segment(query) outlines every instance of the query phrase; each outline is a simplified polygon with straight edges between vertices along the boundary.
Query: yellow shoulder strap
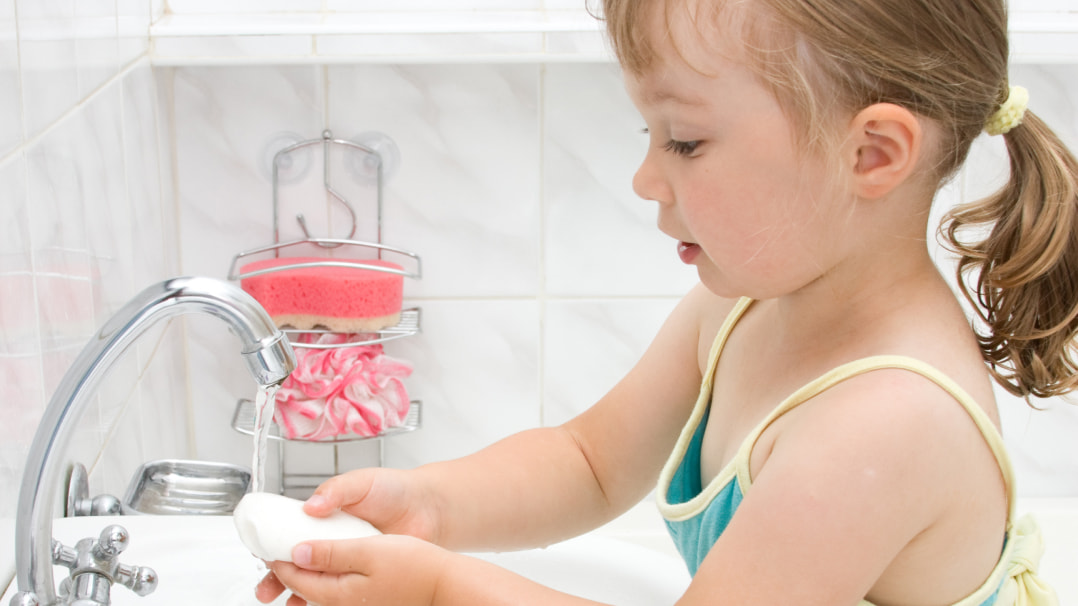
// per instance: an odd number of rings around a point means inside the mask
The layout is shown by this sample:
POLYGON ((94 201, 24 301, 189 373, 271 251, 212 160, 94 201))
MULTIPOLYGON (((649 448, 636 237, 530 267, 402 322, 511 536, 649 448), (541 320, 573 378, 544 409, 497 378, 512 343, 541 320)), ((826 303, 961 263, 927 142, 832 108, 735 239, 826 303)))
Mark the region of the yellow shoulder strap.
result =
POLYGON ((740 466, 737 472, 740 483, 746 487, 751 484, 749 469, 749 454, 759 437, 770 424, 787 412, 804 402, 845 380, 871 371, 885 369, 901 369, 911 371, 928 379, 948 393, 960 404, 975 423, 995 457, 1005 481, 1008 495, 1008 529, 1014 519, 1016 499, 1014 473, 1001 436, 992 421, 972 397, 957 383, 934 367, 917 359, 899 355, 881 355, 864 358, 847 363, 833 369, 794 392, 769 414, 742 445, 743 452, 739 452, 735 458, 740 466))
POLYGON ((709 407, 717 364, 723 348, 739 319, 752 303, 752 299, 742 298, 737 302, 724 321, 712 344, 699 395, 690 416, 683 427, 673 451, 667 460, 660 474, 656 492, 656 498, 659 509, 667 519, 680 520, 690 518, 711 500, 719 488, 718 484, 723 478, 717 478, 697 496, 685 503, 673 504, 669 503, 667 498, 670 485, 689 448, 695 433, 709 407))

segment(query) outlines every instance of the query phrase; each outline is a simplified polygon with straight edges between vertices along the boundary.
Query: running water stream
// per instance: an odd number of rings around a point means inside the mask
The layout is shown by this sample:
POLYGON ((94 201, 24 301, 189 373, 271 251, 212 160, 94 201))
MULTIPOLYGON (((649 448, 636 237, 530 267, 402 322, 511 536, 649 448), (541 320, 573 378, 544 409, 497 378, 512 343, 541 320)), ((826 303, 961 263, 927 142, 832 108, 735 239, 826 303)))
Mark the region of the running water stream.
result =
POLYGON ((254 449, 252 461, 251 493, 265 491, 265 468, 267 455, 269 431, 273 419, 275 407, 275 397, 280 385, 271 385, 267 386, 260 386, 255 400, 254 437, 254 449))

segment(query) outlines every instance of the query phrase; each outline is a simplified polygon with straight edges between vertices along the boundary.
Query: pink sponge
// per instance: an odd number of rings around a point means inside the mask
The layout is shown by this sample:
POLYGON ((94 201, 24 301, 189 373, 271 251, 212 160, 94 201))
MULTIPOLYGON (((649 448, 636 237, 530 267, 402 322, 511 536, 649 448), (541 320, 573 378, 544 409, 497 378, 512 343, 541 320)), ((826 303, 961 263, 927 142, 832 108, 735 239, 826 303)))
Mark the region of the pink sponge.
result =
MULTIPOLYGON (((318 327, 345 333, 379 330, 399 323, 403 294, 403 276, 399 274, 363 268, 362 265, 372 265, 401 270, 400 265, 380 260, 329 259, 334 262, 355 263, 357 267, 326 266, 286 269, 241 279, 241 287, 260 303, 278 326, 306 330, 318 327)), ((325 258, 290 257, 256 261, 241 267, 241 273, 300 263, 325 262, 325 258)))

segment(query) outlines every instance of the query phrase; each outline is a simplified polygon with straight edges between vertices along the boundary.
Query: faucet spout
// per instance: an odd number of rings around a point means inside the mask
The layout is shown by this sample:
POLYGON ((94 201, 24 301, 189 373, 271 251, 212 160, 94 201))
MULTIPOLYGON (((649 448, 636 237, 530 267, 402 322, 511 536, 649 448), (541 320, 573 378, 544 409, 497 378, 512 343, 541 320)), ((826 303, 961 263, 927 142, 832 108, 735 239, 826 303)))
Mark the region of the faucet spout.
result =
POLYGON ((295 358, 288 340, 254 299, 235 285, 217 279, 201 277, 173 278, 151 286, 137 295, 108 320, 84 348, 61 380, 48 405, 30 447, 17 505, 16 548, 18 594, 12 603, 33 603, 50 606, 58 603, 53 574, 52 547, 52 514, 67 463, 61 455, 72 436, 93 392, 112 365, 129 346, 152 325, 164 318, 191 312, 207 313, 224 320, 242 342, 242 354, 255 381, 264 386, 281 383, 295 367, 295 358))

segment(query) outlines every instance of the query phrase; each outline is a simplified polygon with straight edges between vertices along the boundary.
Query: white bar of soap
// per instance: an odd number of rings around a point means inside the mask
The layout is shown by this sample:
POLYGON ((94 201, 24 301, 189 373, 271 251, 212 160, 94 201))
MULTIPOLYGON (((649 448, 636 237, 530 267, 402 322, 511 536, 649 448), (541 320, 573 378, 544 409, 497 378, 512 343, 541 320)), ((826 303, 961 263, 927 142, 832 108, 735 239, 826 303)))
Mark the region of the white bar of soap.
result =
POLYGON ((335 540, 367 537, 382 534, 368 522, 338 510, 326 518, 316 518, 302 511, 303 501, 276 494, 260 492, 246 494, 237 505, 233 514, 234 522, 242 542, 258 558, 268 561, 292 561, 292 549, 298 544, 305 541, 326 539, 335 540))

